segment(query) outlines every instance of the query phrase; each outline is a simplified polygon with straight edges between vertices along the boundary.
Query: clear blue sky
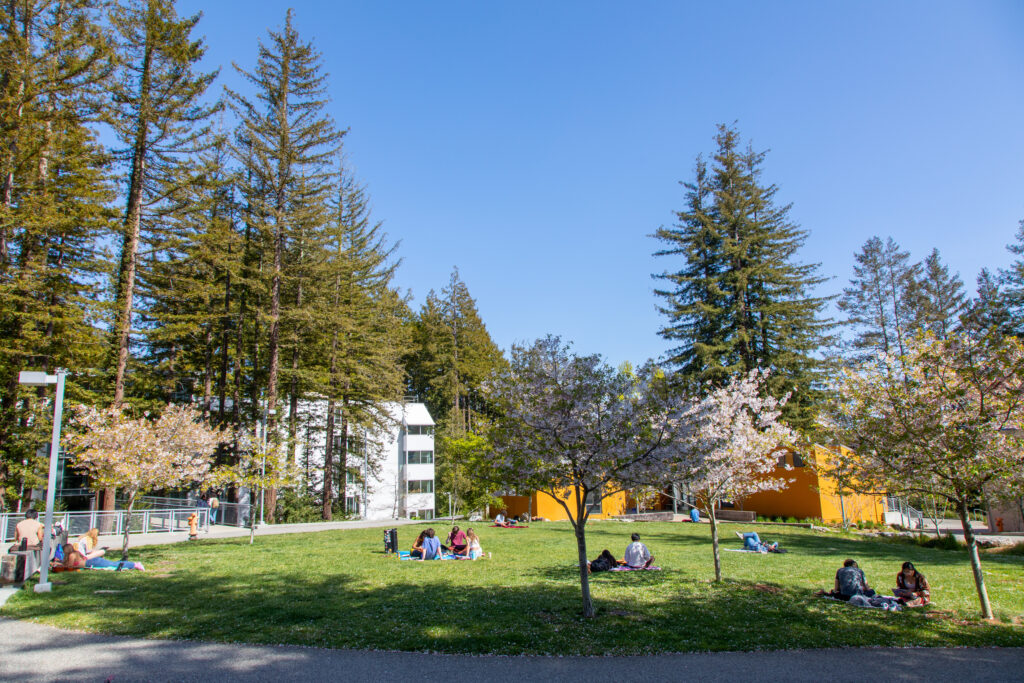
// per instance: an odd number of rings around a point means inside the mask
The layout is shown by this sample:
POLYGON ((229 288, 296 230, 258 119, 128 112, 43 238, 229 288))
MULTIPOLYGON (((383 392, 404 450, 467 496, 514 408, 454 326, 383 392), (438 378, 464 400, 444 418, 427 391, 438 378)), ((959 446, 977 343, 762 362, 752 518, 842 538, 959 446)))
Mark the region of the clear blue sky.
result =
MULTIPOLYGON (((494 339, 503 347, 552 332, 575 342, 578 351, 602 353, 612 363, 653 358, 664 352, 650 274, 667 265, 650 257, 657 244, 647 236, 683 205, 681 182, 690 178, 697 153, 710 153, 716 123, 737 121, 743 137, 768 153, 764 178, 780 187, 779 200, 793 203, 792 217, 810 233, 802 257, 835 278, 821 293, 838 293, 850 277, 854 251, 871 235, 892 236, 918 260, 936 246, 972 290, 978 269, 1008 265, 1006 249, 1024 212, 1024 2, 540 2, 340 2, 308 0, 293 2, 298 30, 323 52, 337 124, 351 129, 346 148, 390 236, 402 242, 398 285, 413 292, 416 308, 430 288, 441 289, 457 265, 494 339)), ((239 85, 230 62, 252 68, 258 39, 283 24, 286 5, 274 0, 181 0, 179 12, 205 11, 199 29, 209 40, 208 64, 224 66, 219 84, 239 85)))

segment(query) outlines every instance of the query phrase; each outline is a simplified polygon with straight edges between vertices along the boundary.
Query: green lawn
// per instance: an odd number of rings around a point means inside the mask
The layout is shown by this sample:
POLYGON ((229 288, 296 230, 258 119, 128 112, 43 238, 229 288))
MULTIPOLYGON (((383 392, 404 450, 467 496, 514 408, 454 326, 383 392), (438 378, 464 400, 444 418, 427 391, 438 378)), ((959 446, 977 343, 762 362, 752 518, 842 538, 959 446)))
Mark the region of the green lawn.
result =
MULTIPOLYGON (((382 554, 381 529, 259 537, 251 548, 246 539, 198 542, 140 548, 131 557, 145 562, 148 572, 83 572, 53 575, 60 583, 49 596, 20 590, 1 614, 81 630, 149 637, 358 648, 478 653, 588 654, 869 646, 1024 646, 1024 556, 985 554, 982 561, 998 623, 979 622, 977 599, 965 553, 782 527, 757 526, 762 538, 777 540, 791 551, 783 556, 722 552, 724 582, 715 586, 708 525, 596 522, 587 527, 590 558, 606 547, 621 557, 631 531, 640 533, 665 571, 599 574, 591 578, 597 618, 581 619, 575 541, 568 524, 547 523, 516 531, 476 527, 493 559, 473 562, 401 562, 382 554), (812 598, 814 589, 830 587, 836 569, 847 556, 857 559, 873 586, 890 589, 900 562, 910 559, 930 578, 935 606, 896 614, 812 598)), ((732 532, 745 526, 722 524, 724 547, 740 547, 732 532)), ((407 548, 420 527, 399 527, 400 545, 407 548)))

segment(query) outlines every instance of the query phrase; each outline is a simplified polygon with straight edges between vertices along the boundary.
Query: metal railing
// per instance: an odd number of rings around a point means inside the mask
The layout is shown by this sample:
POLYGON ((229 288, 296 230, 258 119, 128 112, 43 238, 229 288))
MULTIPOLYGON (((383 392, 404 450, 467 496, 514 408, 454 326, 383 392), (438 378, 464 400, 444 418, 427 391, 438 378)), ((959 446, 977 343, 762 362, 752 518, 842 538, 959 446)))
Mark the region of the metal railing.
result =
MULTIPOLYGON (((182 531, 188 531, 188 517, 195 512, 198 516, 198 527, 205 528, 209 523, 209 508, 193 508, 142 509, 133 511, 130 520, 127 524, 131 533, 152 533, 182 531)), ((126 510, 106 511, 54 512, 54 523, 62 525, 71 538, 80 535, 96 527, 103 535, 123 535, 128 517, 126 510)), ((0 544, 13 540, 15 527, 25 516, 20 513, 0 513, 0 544)))

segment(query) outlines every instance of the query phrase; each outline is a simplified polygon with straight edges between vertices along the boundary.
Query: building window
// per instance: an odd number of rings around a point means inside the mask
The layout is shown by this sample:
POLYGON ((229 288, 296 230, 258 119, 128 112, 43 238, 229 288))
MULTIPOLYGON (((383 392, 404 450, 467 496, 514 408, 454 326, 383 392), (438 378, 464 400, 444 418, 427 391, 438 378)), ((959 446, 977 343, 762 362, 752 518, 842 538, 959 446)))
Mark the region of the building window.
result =
POLYGON ((793 467, 804 467, 805 463, 798 453, 794 452, 792 455, 793 467))
POLYGON ((416 510, 410 511, 409 516, 410 519, 432 520, 435 514, 433 509, 428 509, 424 510, 416 510))
POLYGON ((602 513, 602 507, 603 497, 601 489, 597 489, 589 492, 586 496, 586 505, 588 513, 602 513))
POLYGON ((413 464, 432 464, 434 461, 434 455, 433 451, 406 451, 406 464, 412 465, 413 464))
POLYGON ((423 435, 432 436, 434 433, 434 427, 430 425, 409 425, 407 428, 407 435, 423 435))
POLYGON ((411 480, 407 482, 407 494, 434 493, 434 480, 411 480))

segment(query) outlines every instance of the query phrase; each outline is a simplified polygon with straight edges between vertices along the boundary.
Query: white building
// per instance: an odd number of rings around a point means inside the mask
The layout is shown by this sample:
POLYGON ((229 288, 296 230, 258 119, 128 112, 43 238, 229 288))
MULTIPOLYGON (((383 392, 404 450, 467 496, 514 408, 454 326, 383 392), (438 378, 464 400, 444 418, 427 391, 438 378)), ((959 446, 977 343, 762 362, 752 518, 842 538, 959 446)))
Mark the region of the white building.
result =
MULTIPOLYGON (((349 435, 336 434, 334 452, 336 460, 348 451, 345 466, 345 509, 364 519, 381 520, 404 518, 432 519, 435 515, 434 422, 424 404, 389 402, 381 406, 389 417, 388 426, 366 431, 360 426, 349 425, 349 435)), ((296 454, 296 464, 302 469, 322 472, 324 460, 327 401, 300 401, 298 413, 303 424, 304 439, 296 454)), ((340 430, 340 422, 336 421, 336 428, 340 430)), ((286 424, 286 417, 280 424, 286 424)))

